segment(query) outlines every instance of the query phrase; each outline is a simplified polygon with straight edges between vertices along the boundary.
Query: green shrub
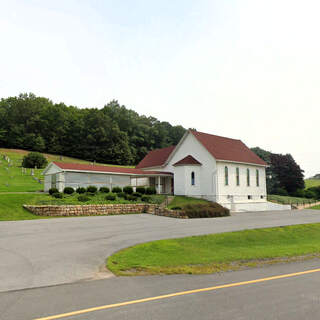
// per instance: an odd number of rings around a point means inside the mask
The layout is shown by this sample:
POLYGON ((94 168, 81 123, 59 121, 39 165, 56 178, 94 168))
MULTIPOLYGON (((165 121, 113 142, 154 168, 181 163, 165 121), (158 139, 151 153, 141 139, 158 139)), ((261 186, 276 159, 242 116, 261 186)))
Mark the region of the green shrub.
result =
POLYGON ((76 190, 76 193, 81 194, 87 193, 86 192, 86 188, 82 187, 78 187, 76 190))
POLYGON ((147 187, 145 191, 146 194, 151 195, 156 194, 156 188, 154 187, 147 187))
POLYGON ((77 199, 78 199, 78 201, 82 202, 86 202, 90 200, 90 199, 87 195, 83 194, 82 194, 80 195, 79 195, 77 199))
POLYGON ((136 196, 137 198, 141 198, 142 194, 138 192, 134 192, 132 195, 136 196))
POLYGON ((151 199, 150 196, 144 195, 141 197, 141 200, 144 202, 148 202, 146 203, 150 202, 151 199))
POLYGON ((97 191, 97 187, 95 186, 88 186, 87 188, 87 192, 92 193, 96 193, 97 191))
POLYGON ((122 192, 122 189, 119 187, 113 187, 112 190, 113 193, 118 193, 122 192))
POLYGON ((176 207, 172 207, 171 210, 182 210, 182 208, 178 206, 174 206, 176 207))
POLYGON ((128 194, 127 196, 127 200, 132 201, 136 201, 137 199, 137 197, 133 195, 128 194))
POLYGON ((88 192, 86 192, 86 195, 89 196, 93 197, 96 196, 96 193, 88 192))
POLYGON ((217 203, 210 203, 206 204, 189 204, 185 206, 184 205, 183 212, 184 210, 186 216, 190 218, 202 218, 217 217, 222 217, 231 215, 229 209, 225 208, 219 204, 217 203))
POLYGON ((38 152, 32 152, 27 155, 23 157, 22 166, 26 168, 36 168, 34 167, 40 168, 44 168, 48 163, 47 159, 40 153, 38 152))
POLYGON ((297 189, 293 194, 294 197, 299 197, 304 198, 305 196, 305 190, 301 189, 297 189))
POLYGON ((99 191, 103 193, 109 193, 110 191, 111 190, 107 187, 100 187, 99 191))
POLYGON ((131 186, 127 186, 123 188, 123 192, 125 192, 127 194, 132 195, 133 191, 133 188, 131 186))
POLYGON ((49 194, 52 195, 55 193, 58 193, 60 191, 56 188, 50 188, 49 190, 49 194))
POLYGON ((63 197, 62 193, 58 192, 52 194, 53 197, 58 199, 62 199, 63 197))
POLYGON ((120 192, 116 195, 120 198, 122 198, 126 199, 126 194, 124 192, 120 192))
POLYGON ((310 190, 306 190, 304 193, 304 196, 309 199, 316 199, 317 197, 316 193, 310 190))
POLYGON ((274 194, 283 196, 287 196, 289 195, 286 189, 280 187, 276 189, 274 193, 274 194))
POLYGON ((68 194, 73 194, 74 193, 74 189, 71 187, 65 187, 63 191, 63 193, 68 194))
POLYGON ((311 187, 306 190, 306 191, 310 191, 314 193, 316 197, 316 199, 320 199, 320 186, 314 186, 316 187, 311 187))
POLYGON ((145 194, 146 190, 145 187, 139 186, 141 187, 136 187, 136 192, 137 192, 141 194, 145 194))
POLYGON ((110 193, 106 195, 105 199, 110 201, 114 201, 116 198, 116 194, 115 194, 110 193))

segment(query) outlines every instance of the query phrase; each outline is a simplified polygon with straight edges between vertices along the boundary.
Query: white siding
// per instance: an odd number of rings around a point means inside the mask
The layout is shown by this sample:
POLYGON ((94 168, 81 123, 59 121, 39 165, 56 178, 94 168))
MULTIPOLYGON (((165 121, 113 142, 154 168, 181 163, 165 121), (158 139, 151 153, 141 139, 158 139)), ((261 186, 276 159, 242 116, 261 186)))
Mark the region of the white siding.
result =
POLYGON ((77 172, 65 172, 65 186, 73 187, 75 189, 79 187, 88 187, 90 184, 99 188, 103 186, 106 186, 110 188, 118 186, 123 187, 129 185, 131 185, 130 176, 122 175, 116 175, 95 173, 77 172))
POLYGON ((240 203, 266 202, 266 184, 265 167, 253 165, 241 164, 227 162, 217 161, 218 175, 218 181, 219 199, 219 203, 223 204, 240 203), (240 178, 240 184, 241 185, 237 186, 236 173, 236 168, 239 168, 240 178), (226 165, 228 169, 228 185, 225 185, 225 169, 226 165), (250 186, 247 186, 247 169, 251 170, 250 171, 250 186), (256 170, 260 171, 259 172, 259 186, 257 186, 256 181, 256 170), (248 196, 251 196, 251 199, 248 199, 248 196), (263 196, 263 199, 260 197, 263 196))

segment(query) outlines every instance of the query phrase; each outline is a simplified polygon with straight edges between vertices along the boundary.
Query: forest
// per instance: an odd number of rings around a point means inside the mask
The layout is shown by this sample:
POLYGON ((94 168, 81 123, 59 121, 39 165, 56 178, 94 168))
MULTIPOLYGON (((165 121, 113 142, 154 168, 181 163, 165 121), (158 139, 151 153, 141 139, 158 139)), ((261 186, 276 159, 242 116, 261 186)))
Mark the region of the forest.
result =
POLYGON ((31 94, 21 94, 15 97, 2 98, 0 102, 0 146, 7 148, 16 148, 62 155, 103 163, 127 165, 136 164, 151 150, 177 144, 185 132, 185 128, 179 125, 174 127, 170 123, 160 121, 153 117, 147 117, 125 107, 114 100, 105 105, 102 109, 92 108, 79 108, 75 106, 68 106, 63 103, 53 103, 51 100, 31 94))

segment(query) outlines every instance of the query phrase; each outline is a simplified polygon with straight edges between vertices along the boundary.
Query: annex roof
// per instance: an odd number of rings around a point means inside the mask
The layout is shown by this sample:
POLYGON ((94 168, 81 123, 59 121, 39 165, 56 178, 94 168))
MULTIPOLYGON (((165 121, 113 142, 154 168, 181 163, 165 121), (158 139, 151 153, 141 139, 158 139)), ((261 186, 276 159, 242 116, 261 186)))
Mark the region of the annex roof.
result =
POLYGON ((136 167, 136 169, 145 168, 155 167, 162 166, 166 161, 175 148, 175 146, 171 146, 164 148, 160 149, 156 149, 149 152, 140 162, 136 167))
POLYGON ((195 137, 208 151, 216 160, 222 160, 227 161, 247 163, 260 165, 267 166, 267 163, 260 158, 252 151, 240 140, 233 139, 214 135, 200 132, 192 130, 190 131, 195 137))
POLYGON ((174 164, 173 165, 173 166, 190 165, 202 165, 201 163, 192 156, 190 155, 189 155, 185 157, 179 161, 174 164))
POLYGON ((110 166, 96 165, 86 164, 70 163, 56 162, 52 162, 53 164, 57 166, 64 171, 73 171, 82 172, 80 171, 89 172, 96 172, 116 174, 140 175, 171 175, 173 174, 169 172, 155 171, 146 171, 134 168, 130 168, 110 166))

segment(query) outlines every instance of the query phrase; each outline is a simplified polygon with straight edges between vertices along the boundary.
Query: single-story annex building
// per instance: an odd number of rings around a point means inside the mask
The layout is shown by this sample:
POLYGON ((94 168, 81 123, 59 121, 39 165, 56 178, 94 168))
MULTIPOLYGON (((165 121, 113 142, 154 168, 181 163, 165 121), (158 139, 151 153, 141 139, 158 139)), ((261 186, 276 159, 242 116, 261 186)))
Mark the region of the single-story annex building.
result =
POLYGON ((288 209, 286 207, 268 202, 266 188, 266 170, 267 164, 246 146, 242 141, 200 132, 192 130, 188 130, 177 145, 151 151, 141 161, 135 168, 130 168, 84 164, 53 162, 48 165, 44 171, 44 191, 48 191, 51 187, 55 187, 62 191, 67 185, 74 188, 94 185, 98 187, 105 186, 111 188, 117 186, 123 187, 129 185, 134 186, 155 186, 158 193, 180 195, 203 198, 208 200, 217 202, 233 211, 288 209))

